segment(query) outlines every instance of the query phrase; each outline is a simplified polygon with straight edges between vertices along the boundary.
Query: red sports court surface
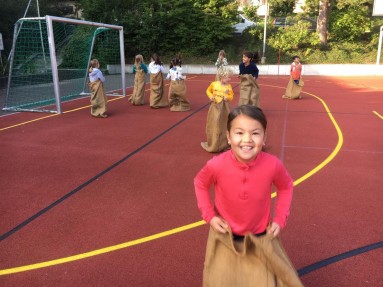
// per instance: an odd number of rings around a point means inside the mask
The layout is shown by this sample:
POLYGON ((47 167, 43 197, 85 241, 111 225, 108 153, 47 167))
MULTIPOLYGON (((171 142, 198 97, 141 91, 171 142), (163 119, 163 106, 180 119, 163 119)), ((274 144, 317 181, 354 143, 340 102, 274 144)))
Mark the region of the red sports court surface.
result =
MULTIPOLYGON (((172 113, 167 109, 151 110, 148 105, 138 107, 130 105, 126 98, 109 98, 108 106, 110 117, 106 119, 91 118, 88 98, 64 104, 62 115, 19 113, 0 117, 1 166, 0 235, 0 286, 201 286, 204 255, 208 226, 201 221, 194 194, 193 177, 212 155, 200 148, 200 142, 205 140, 205 124, 208 107, 205 92, 214 75, 188 75, 187 82, 188 96, 193 107, 190 112, 172 113)), ((290 101, 281 98, 288 81, 288 77, 260 76, 261 104, 268 118, 267 151, 281 158, 295 181, 295 193, 289 221, 281 236, 284 245, 305 286, 383 286, 383 221, 382 217, 383 185, 382 167, 383 159, 383 81, 377 77, 328 77, 306 76, 302 100, 290 101)), ((236 94, 232 107, 237 103, 239 94, 238 79, 233 76, 232 83, 236 94)))

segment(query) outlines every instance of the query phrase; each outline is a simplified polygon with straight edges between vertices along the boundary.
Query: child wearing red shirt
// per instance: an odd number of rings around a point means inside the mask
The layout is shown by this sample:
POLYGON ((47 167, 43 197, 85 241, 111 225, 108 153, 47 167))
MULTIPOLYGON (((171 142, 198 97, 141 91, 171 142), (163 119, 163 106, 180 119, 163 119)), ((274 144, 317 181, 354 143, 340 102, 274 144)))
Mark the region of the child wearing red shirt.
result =
POLYGON ((290 77, 289 82, 286 88, 285 93, 282 97, 282 98, 287 99, 300 99, 302 98, 300 94, 303 86, 304 86, 304 83, 302 77, 302 71, 303 67, 300 61, 300 60, 299 56, 294 56, 293 58, 292 56, 293 63, 291 64, 290 71, 290 77))
POLYGON ((290 210, 293 192, 293 181, 280 160, 274 156, 263 151, 266 139, 266 132, 267 120, 262 110, 252 105, 242 105, 231 111, 228 117, 226 136, 231 149, 211 159, 199 172, 194 180, 195 191, 199 208, 205 221, 210 224, 210 229, 204 266, 203 286, 299 286, 303 286, 292 265, 282 247, 278 237, 281 230, 285 226, 290 210), (277 190, 277 197, 273 217, 271 210, 271 191, 273 184, 277 190), (210 186, 214 186, 214 205, 211 201, 210 186))
POLYGON ((291 59, 293 59, 293 63, 291 64, 290 73, 291 76, 296 84, 299 84, 299 81, 301 77, 302 71, 302 63, 301 65, 299 56, 295 56, 291 59))

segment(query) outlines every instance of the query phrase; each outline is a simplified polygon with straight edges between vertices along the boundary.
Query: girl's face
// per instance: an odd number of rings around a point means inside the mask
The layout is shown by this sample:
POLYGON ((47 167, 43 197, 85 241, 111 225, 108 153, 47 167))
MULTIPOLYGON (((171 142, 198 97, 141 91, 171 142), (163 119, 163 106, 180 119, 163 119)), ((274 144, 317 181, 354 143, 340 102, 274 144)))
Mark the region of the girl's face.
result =
POLYGON ((294 61, 294 62, 298 64, 300 61, 300 59, 299 58, 295 58, 294 61))
POLYGON ((252 118, 245 115, 239 115, 231 122, 231 126, 230 131, 227 131, 227 138, 232 150, 234 153, 238 161, 244 163, 248 163, 254 160, 261 151, 266 139, 266 133, 263 127, 260 122, 252 118))
POLYGON ((222 85, 226 85, 230 83, 231 79, 230 76, 223 76, 221 79, 221 83, 222 85))
POLYGON ((244 64, 249 64, 251 59, 249 58, 245 55, 244 54, 242 60, 244 64))

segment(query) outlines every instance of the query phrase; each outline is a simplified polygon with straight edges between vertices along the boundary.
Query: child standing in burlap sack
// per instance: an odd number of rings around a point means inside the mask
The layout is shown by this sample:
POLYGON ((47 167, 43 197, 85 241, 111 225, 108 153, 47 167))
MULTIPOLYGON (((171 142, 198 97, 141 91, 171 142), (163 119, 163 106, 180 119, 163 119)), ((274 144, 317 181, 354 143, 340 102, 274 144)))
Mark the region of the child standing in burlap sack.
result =
POLYGON ((182 62, 180 57, 175 57, 177 58, 172 59, 170 67, 169 72, 166 78, 171 80, 169 91, 168 98, 170 109, 170 111, 181 111, 181 112, 190 110, 190 103, 186 96, 186 86, 185 82, 186 76, 182 72, 182 66, 181 68, 182 62))
POLYGON ((217 81, 221 80, 219 78, 218 71, 219 69, 228 65, 228 60, 227 62, 226 54, 224 50, 220 50, 218 54, 218 56, 215 65, 217 68, 216 81, 217 81))
POLYGON ((210 229, 204 266, 203 287, 264 286, 280 286, 299 287, 303 286, 293 266, 285 252, 278 237, 282 228, 285 227, 291 204, 293 192, 293 181, 280 160, 262 150, 266 140, 267 119, 261 109, 250 105, 243 105, 232 110, 228 116, 227 129, 227 140, 231 146, 231 150, 224 152, 208 161, 206 165, 199 171, 194 180, 195 191, 199 208, 205 221, 210 224, 210 229), (272 184, 277 188, 277 197, 274 210, 275 216, 271 215, 271 202, 272 184), (214 205, 211 201, 210 189, 214 185, 214 205))
POLYGON ((151 61, 149 65, 150 81, 150 107, 154 109, 162 108, 164 107, 168 107, 169 105, 167 97, 165 95, 165 89, 163 76, 164 70, 163 65, 158 55, 154 53, 151 57, 151 61))
POLYGON ((253 53, 246 51, 243 53, 242 62, 239 66, 240 90, 240 96, 238 106, 243 105, 247 105, 247 104, 259 107, 260 91, 259 84, 258 86, 257 79, 259 74, 259 70, 256 64, 259 60, 259 56, 257 52, 253 53))
POLYGON ((232 72, 229 68, 225 67, 218 68, 217 75, 219 80, 211 83, 207 89, 206 93, 211 102, 207 117, 206 130, 207 142, 201 142, 202 148, 209 152, 221 152, 229 147, 226 136, 226 130, 227 120, 230 109, 228 101, 229 102, 233 100, 234 94, 232 87, 230 83, 232 72))
POLYGON ((103 83, 105 79, 100 69, 100 65, 98 59, 94 59, 90 61, 90 66, 88 71, 89 73, 89 82, 88 84, 90 88, 91 92, 91 100, 90 98, 91 106, 91 115, 94 117, 104 118, 108 117, 107 113, 107 100, 104 89, 103 83))
POLYGON ((145 87, 145 83, 146 81, 145 76, 148 72, 148 67, 144 64, 144 60, 142 55, 139 54, 135 56, 135 63, 132 69, 132 72, 135 76, 134 83, 134 87, 132 96, 128 99, 133 105, 144 105, 145 87))
POLYGON ((299 56, 294 56, 293 58, 292 56, 293 63, 291 64, 290 73, 290 77, 289 82, 286 88, 285 94, 281 97, 283 98, 290 99, 301 99, 300 93, 304 84, 302 77, 303 65, 301 64, 299 56))

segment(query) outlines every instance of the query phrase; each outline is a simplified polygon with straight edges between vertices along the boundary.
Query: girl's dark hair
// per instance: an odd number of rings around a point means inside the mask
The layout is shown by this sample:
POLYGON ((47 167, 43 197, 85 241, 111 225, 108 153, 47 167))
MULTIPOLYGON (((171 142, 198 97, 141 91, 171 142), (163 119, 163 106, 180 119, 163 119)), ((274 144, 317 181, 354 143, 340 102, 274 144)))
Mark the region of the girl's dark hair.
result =
POLYGON ((244 55, 249 58, 251 59, 251 61, 257 64, 259 61, 259 53, 258 51, 253 53, 248 51, 244 51, 243 54, 244 55))
POLYGON ((249 105, 242 105, 235 108, 229 113, 228 118, 227 126, 227 130, 230 131, 232 122, 237 116, 241 115, 245 115, 261 123, 261 124, 265 131, 266 131, 267 125, 267 120, 265 115, 261 109, 255 106, 249 105))
POLYGON ((296 55, 292 57, 293 62, 296 58, 298 58, 300 59, 300 57, 296 55))
POLYGON ((175 57, 177 58, 174 58, 171 60, 170 69, 174 67, 175 66, 180 66, 181 68, 182 62, 182 61, 180 57, 175 57))
POLYGON ((163 65, 163 64, 160 59, 158 55, 155 53, 153 54, 152 54, 151 58, 153 59, 156 65, 163 65))

